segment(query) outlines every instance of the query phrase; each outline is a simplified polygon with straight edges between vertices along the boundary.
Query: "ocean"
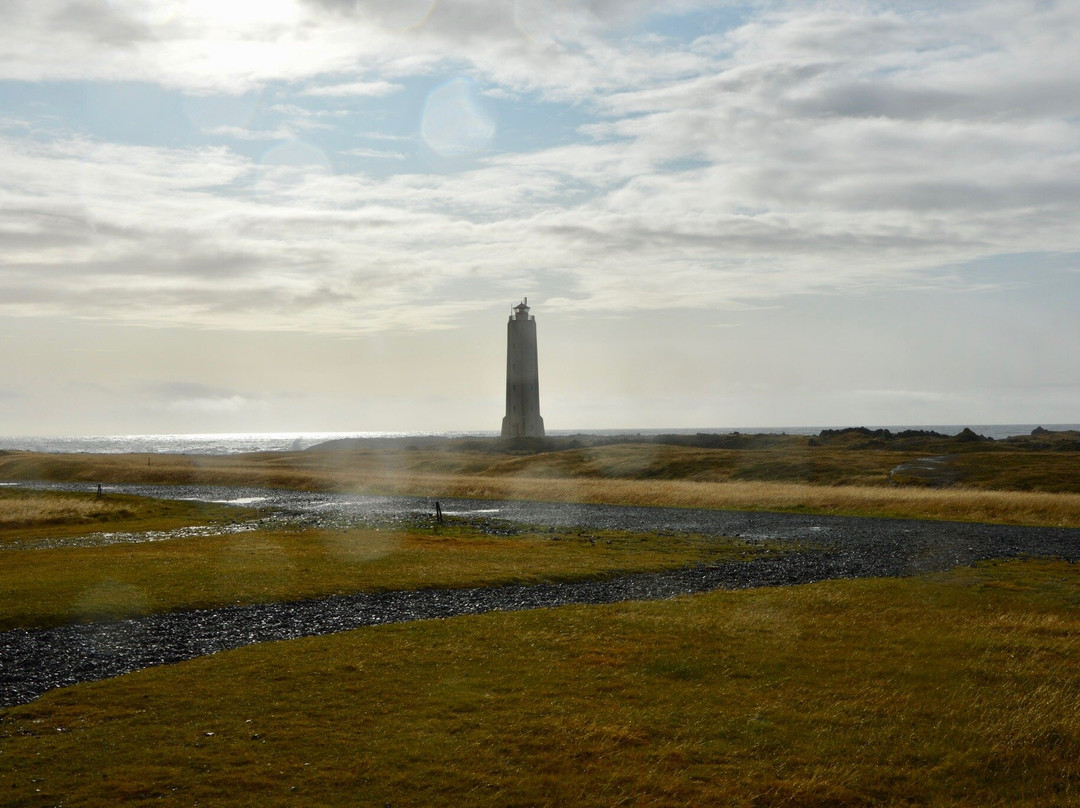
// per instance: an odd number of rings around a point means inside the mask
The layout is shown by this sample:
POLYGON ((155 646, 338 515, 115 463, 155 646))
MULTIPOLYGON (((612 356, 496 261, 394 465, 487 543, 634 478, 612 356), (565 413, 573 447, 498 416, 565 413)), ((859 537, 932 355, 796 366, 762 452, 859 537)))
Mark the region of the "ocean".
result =
MULTIPOLYGON (((382 438, 431 436, 444 437, 497 437, 498 431, 475 431, 421 432, 303 432, 64 436, 22 436, 0 437, 0 450, 19 450, 56 453, 128 453, 207 454, 215 455, 272 451, 302 450, 326 441, 347 438, 382 438)), ((789 427, 678 428, 664 429, 607 429, 548 430, 548 434, 553 436, 581 434, 620 435, 694 434, 698 433, 729 434, 734 432, 806 435, 817 435, 824 427, 789 427)), ((1013 424, 969 425, 974 432, 993 439, 1029 434, 1038 426, 1051 430, 1080 430, 1080 424, 1048 424, 1013 424)), ((891 425, 882 427, 874 425, 871 429, 886 428, 894 432, 910 429, 930 430, 944 434, 957 434, 964 429, 964 425, 891 425)))

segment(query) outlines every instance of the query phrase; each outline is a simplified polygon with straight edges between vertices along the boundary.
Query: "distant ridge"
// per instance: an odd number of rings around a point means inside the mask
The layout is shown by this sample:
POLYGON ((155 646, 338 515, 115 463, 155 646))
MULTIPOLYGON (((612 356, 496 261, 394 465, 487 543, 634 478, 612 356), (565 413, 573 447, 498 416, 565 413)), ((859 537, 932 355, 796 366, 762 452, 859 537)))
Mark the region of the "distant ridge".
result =
MULTIPOLYGON (((244 453, 294 451, 343 439, 434 441, 453 439, 483 440, 498 437, 493 430, 431 431, 356 431, 349 432, 274 432, 41 436, 0 436, 0 450, 14 450, 50 453, 227 455, 244 453)), ((820 438, 823 433, 844 433, 852 430, 887 431, 892 437, 921 432, 934 433, 948 437, 957 435, 968 429, 977 435, 1000 441, 1011 438, 1049 440, 1047 433, 1080 435, 1080 424, 1028 424, 956 425, 884 425, 848 427, 786 427, 634 429, 547 429, 548 438, 567 438, 591 441, 600 437, 635 437, 640 440, 658 439, 672 441, 700 435, 782 435, 820 438)), ((863 439, 870 440, 877 436, 866 435, 863 439)))
MULTIPOLYGON (((925 429, 907 429, 894 432, 885 428, 849 427, 837 429, 823 429, 815 435, 795 435, 781 432, 747 433, 738 432, 724 433, 697 432, 692 434, 672 433, 651 434, 631 433, 610 435, 583 433, 532 438, 523 437, 509 438, 466 436, 449 438, 434 435, 378 438, 347 438, 328 441, 311 447, 306 451, 344 451, 400 447, 417 449, 442 447, 473 451, 538 453, 624 444, 650 444, 711 449, 749 450, 798 445, 861 449, 887 448, 896 450, 938 452, 956 451, 966 444, 994 443, 995 439, 966 428, 953 435, 925 429)), ((1014 449, 1080 451, 1080 430, 1053 431, 1037 427, 1028 435, 1011 436, 997 442, 1014 449)))

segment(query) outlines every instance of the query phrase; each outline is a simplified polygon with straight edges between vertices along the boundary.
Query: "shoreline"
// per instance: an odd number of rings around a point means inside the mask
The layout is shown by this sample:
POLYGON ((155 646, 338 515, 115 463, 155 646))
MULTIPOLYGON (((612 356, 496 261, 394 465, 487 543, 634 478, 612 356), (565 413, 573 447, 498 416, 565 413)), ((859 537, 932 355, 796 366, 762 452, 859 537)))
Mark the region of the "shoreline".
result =
MULTIPOLYGON (((270 451, 301 451, 316 445, 341 440, 404 442, 443 440, 487 441, 500 438, 496 430, 451 431, 442 432, 400 431, 374 432, 329 432, 317 431, 283 432, 185 433, 46 436, 20 435, 0 436, 0 451, 31 451, 51 453, 233 454, 270 451)), ((1040 428, 1055 432, 1080 431, 1080 424, 1031 423, 1027 424, 907 425, 776 427, 655 428, 611 429, 549 429, 546 437, 560 440, 570 438, 582 440, 603 439, 630 440, 636 438, 648 441, 660 436, 686 437, 699 435, 820 437, 821 433, 854 430, 901 432, 915 431, 935 432, 945 437, 953 437, 968 429, 978 435, 996 440, 1027 435, 1040 428)))

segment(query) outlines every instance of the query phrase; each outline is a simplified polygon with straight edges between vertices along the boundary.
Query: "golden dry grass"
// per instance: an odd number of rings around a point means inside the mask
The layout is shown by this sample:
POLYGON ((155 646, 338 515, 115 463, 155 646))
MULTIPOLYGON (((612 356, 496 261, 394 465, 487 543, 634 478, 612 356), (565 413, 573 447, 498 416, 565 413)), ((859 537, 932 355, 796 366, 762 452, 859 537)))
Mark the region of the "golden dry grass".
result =
POLYGON ((124 805, 152 800, 163 805, 287 805, 632 806, 999 806, 1040 808, 1080 803, 1080 568, 1065 563, 1029 561, 969 568, 919 579, 842 581, 748 592, 721 592, 670 601, 495 614, 363 629, 346 634, 252 647, 48 694, 32 704, 0 712, 0 805, 124 805))
POLYGON ((65 524, 82 524, 126 518, 133 514, 130 503, 107 499, 96 499, 85 497, 61 497, 50 494, 21 493, 17 497, 6 491, 7 495, 0 494, 0 529, 65 524))
POLYGON ((20 452, 0 453, 0 478, 180 484, 254 485, 315 490, 336 490, 438 497, 512 498, 589 503, 796 511, 1080 527, 1080 455, 1074 452, 1014 452, 995 444, 983 452, 969 452, 954 459, 957 467, 974 485, 939 489, 890 486, 888 471, 897 464, 915 458, 918 453, 813 447, 793 439, 775 449, 731 450, 632 444, 518 455, 462 447, 409 449, 408 445, 340 451, 287 452, 237 456, 50 455, 20 452))
POLYGON ((31 491, 3 486, 0 490, 0 543, 30 539, 56 539, 110 531, 161 531, 196 525, 211 526, 252 517, 254 510, 212 503, 185 501, 162 500, 108 493, 99 499, 94 493, 51 491, 31 491))
POLYGON ((1080 494, 1057 494, 1037 492, 854 486, 824 486, 807 484, 768 482, 697 482, 681 480, 555 479, 550 478, 423 475, 371 477, 357 483, 365 491, 389 494, 419 494, 436 497, 465 497, 483 499, 516 499, 622 505, 804 512, 950 520, 1027 525, 1080 527, 1080 494))

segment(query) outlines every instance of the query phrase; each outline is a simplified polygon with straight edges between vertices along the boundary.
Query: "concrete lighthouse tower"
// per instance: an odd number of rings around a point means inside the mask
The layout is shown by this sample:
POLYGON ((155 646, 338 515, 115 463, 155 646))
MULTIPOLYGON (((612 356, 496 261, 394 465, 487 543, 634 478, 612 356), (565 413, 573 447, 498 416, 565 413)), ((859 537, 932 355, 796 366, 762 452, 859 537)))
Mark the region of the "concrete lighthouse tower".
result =
POLYGON ((522 303, 514 307, 508 323, 507 350, 506 412, 502 422, 501 437, 545 437, 543 420, 540 414, 539 398, 536 325, 534 317, 530 316, 526 297, 522 303))

